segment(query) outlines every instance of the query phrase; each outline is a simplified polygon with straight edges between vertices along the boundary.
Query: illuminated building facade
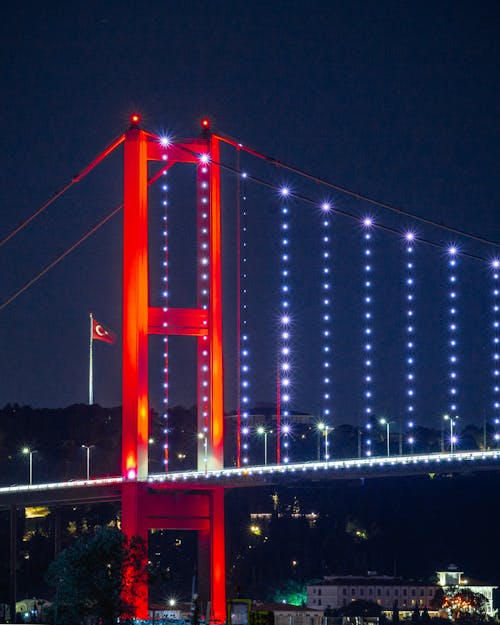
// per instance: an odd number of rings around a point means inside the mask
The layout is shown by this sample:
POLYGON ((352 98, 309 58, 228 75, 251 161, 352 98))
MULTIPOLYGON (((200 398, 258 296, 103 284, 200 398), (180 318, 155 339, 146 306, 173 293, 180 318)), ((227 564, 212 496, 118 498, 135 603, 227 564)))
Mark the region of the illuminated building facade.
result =
POLYGON ((392 610, 395 605, 400 611, 413 610, 417 605, 419 609, 439 609, 433 601, 440 588, 444 591, 458 586, 483 595, 487 600, 486 611, 489 616, 494 616, 493 601, 493 590, 497 587, 462 578, 463 573, 451 567, 448 571, 437 572, 437 583, 431 584, 407 580, 398 577, 373 574, 365 576, 325 576, 322 582, 307 586, 307 606, 314 609, 325 609, 329 607, 334 610, 346 606, 351 602, 361 600, 375 602, 385 610, 392 610))

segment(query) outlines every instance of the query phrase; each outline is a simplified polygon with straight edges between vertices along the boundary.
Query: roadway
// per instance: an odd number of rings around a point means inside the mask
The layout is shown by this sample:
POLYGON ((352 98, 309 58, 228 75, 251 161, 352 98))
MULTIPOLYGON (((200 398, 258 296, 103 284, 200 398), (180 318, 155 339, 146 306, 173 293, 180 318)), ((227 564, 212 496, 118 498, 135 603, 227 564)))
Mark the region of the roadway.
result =
MULTIPOLYGON (((208 490, 216 485, 228 488, 238 488, 271 485, 288 485, 313 481, 346 480, 441 474, 457 474, 500 470, 500 450, 447 453, 418 454, 403 456, 384 456, 365 458, 255 466, 242 468, 230 467, 219 470, 188 471, 153 474, 149 475, 147 482, 152 489, 208 490)), ((121 488, 126 478, 112 477, 51 483, 0 487, 0 509, 7 509, 12 506, 63 505, 119 501, 121 497, 121 488)))

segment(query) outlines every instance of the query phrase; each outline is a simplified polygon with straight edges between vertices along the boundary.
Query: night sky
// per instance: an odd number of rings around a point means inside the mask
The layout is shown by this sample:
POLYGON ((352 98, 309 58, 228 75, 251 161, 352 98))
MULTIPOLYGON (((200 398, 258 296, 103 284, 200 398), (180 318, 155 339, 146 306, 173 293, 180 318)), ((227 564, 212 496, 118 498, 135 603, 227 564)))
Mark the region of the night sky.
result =
MULTIPOLYGON (((0 239, 27 217, 127 127, 131 112, 140 111, 145 129, 177 136, 198 136, 201 116, 208 115, 215 129, 280 160, 410 212, 494 240, 500 240, 498 173, 499 125, 498 55, 499 3, 303 2, 135 2, 10 3, 1 13, 2 118, 0 239)), ((0 404, 17 402, 42 408, 87 401, 88 312, 120 335, 121 261, 121 219, 119 215, 0 313, 1 374, 0 404)), ((119 152, 1 249, 0 304, 121 202, 121 156, 119 152)), ((250 318, 254 357, 250 401, 273 401, 278 285, 279 197, 249 182, 244 189, 248 211, 250 318)), ((362 229, 350 220, 334 216, 334 369, 333 412, 338 423, 362 421, 362 229)), ((320 414, 318 297, 319 209, 292 199, 294 255, 292 282, 295 286, 293 409, 320 414)), ((399 419, 404 411, 404 370, 401 241, 378 229, 374 234, 375 412, 399 419)), ((434 425, 447 409, 446 260, 441 250, 420 245, 417 260, 417 421, 434 425)), ((491 328, 488 266, 461 258, 459 414, 465 423, 491 419, 491 328)), ((172 270, 172 305, 193 305, 186 288, 195 273, 187 237, 193 214, 193 179, 181 172, 172 176, 169 200, 172 207, 172 270)), ((413 222, 244 157, 242 167, 277 186, 288 184, 295 191, 361 216, 369 212, 378 222, 402 231, 413 222)), ((120 404, 120 347, 95 344, 95 401, 103 405, 120 404)), ((235 407, 234 318, 234 251, 225 257, 228 409, 235 407)), ((172 373, 172 403, 193 404, 195 393, 186 381, 193 372, 191 343, 185 351, 174 339, 175 369, 172 373)), ((499 249, 456 237, 439 229, 415 225, 421 236, 443 245, 456 241, 463 250, 491 259, 499 249)), ((224 173, 224 242, 233 244, 236 200, 234 176, 224 173)), ((152 346, 152 406, 160 408, 159 345, 152 346)), ((159 269, 151 270, 153 301, 158 291, 159 269)), ((151 245, 158 251, 162 238, 152 224, 151 245)), ((225 150, 223 157, 234 167, 235 155, 225 150)), ((152 192, 152 206, 160 207, 160 195, 152 192)))

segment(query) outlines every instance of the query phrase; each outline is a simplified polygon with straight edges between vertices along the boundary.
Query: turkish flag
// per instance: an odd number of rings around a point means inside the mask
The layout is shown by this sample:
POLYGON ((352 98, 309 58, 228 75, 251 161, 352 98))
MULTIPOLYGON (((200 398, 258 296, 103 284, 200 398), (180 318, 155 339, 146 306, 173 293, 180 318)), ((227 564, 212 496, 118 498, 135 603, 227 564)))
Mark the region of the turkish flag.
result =
POLYGON ((93 317, 92 322, 92 340, 99 340, 111 344, 115 343, 116 338, 114 333, 106 328, 95 319, 93 317))

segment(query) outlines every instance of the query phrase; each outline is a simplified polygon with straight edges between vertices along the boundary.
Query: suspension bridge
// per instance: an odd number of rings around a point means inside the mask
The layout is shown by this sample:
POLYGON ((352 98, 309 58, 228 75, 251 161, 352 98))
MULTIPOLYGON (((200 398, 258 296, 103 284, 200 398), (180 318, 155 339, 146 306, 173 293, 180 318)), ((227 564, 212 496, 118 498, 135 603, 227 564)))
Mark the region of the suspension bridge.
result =
MULTIPOLYGON (((122 474, 115 477, 0 488, 0 507, 11 508, 11 566, 15 567, 16 508, 42 502, 50 505, 97 501, 121 501, 123 532, 146 539, 150 529, 185 529, 199 532, 199 596, 209 603, 212 622, 226 621, 224 489, 320 479, 343 479, 498 469, 500 424, 500 263, 497 243, 434 222, 344 188, 268 156, 233 139, 211 131, 208 120, 203 120, 199 138, 178 140, 144 130, 134 114, 129 130, 114 141, 74 179, 0 242, 1 247, 117 149, 124 149, 124 196, 122 204, 32 280, 0 305, 3 309, 119 211, 123 213, 122 386, 122 474), (197 400, 197 462, 191 470, 172 471, 169 408, 176 371, 172 337, 196 339, 196 372, 192 384, 197 400), (174 234, 170 226, 175 209, 170 201, 171 169, 185 165, 195 172, 195 204, 190 252, 195 264, 190 307, 177 307, 171 290, 174 234), (152 387, 161 387, 164 472, 151 473, 148 467, 152 387), (333 428, 344 422, 355 422, 362 433, 357 458, 337 458, 328 438, 333 428), (464 449, 459 436, 460 423, 483 423, 485 435, 483 449, 464 449), (303 424, 315 425, 320 433, 317 458, 299 462, 303 424), (420 451, 415 433, 419 423, 442 431, 440 450, 420 451), (150 375, 150 334, 162 340, 159 375, 150 375), (227 401, 237 406, 231 418, 235 435, 227 467, 227 401), (272 417, 258 421, 251 409, 253 402, 272 401, 272 417), (398 427, 402 442, 399 454, 391 454, 391 428, 398 427), (264 438, 264 463, 254 443, 256 432, 264 438), (387 453, 381 454, 374 441, 375 433, 385 438, 387 453), (159 285, 153 286, 149 270, 161 266, 159 285), (153 193, 159 197, 159 210, 150 210, 153 193), (155 254, 151 250, 152 238, 160 242, 155 254)), ((147 618, 148 592, 145 574, 137 589, 136 617, 147 618)))

